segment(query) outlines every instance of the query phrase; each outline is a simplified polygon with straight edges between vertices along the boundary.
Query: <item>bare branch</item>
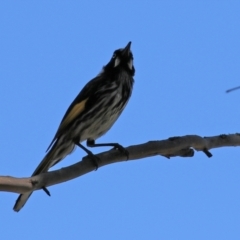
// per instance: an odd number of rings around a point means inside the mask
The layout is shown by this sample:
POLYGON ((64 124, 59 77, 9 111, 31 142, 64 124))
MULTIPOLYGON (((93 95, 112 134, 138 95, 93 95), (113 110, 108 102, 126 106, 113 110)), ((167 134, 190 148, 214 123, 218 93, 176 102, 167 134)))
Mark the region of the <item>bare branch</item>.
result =
MULTIPOLYGON (((194 150, 198 151, 202 151, 209 157, 213 156, 209 151, 209 149, 231 146, 240 146, 240 133, 235 133, 237 134, 222 135, 210 137, 202 137, 195 135, 188 135, 181 137, 173 137, 166 140, 156 141, 150 141, 146 143, 127 147, 126 149, 129 153, 129 160, 135 160, 153 156, 160 155, 168 158, 176 156, 185 157, 192 157, 194 154, 194 150)), ((95 170, 95 166, 88 157, 84 157, 80 162, 58 170, 52 171, 28 178, 18 178, 7 176, 0 176, 0 191, 19 193, 23 193, 39 189, 68 181, 95 170)), ((98 154, 99 159, 99 167, 118 162, 126 161, 126 156, 114 149, 98 154)))
POLYGON ((240 86, 236 87, 226 90, 226 93, 228 93, 232 91, 234 91, 238 89, 240 89, 240 86))

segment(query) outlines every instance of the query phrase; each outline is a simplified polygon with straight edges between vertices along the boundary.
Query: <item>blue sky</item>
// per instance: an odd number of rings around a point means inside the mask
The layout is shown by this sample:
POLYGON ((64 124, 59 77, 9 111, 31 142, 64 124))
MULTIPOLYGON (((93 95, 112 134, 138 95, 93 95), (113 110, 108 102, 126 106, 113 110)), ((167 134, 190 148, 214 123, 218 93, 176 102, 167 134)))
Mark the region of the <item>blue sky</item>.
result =
MULTIPOLYGON (((0 167, 0 174, 21 177, 29 177, 43 157, 68 106, 85 84, 99 73, 103 65, 108 62, 114 50, 125 46, 131 40, 136 72, 133 95, 127 107, 112 129, 97 142, 118 142, 125 146, 189 134, 209 136, 239 132, 240 112, 237 107, 240 100, 240 90, 226 95, 225 90, 240 85, 240 1, 127 1, 1 1, 0 6, 0 133, 1 150, 0 167)), ((49 199, 43 191, 36 191, 21 212, 16 213, 11 210, 18 195, 11 193, 1 193, 0 203, 1 223, 0 239, 165 239, 239 239, 240 231, 240 149, 231 147, 211 150, 213 156, 210 160, 201 152, 196 152, 195 157, 186 159, 178 158, 167 159, 159 156, 136 161, 113 164, 66 183, 48 188, 52 195, 49 199)), ((69 165, 81 159, 85 154, 79 148, 74 153, 59 164, 54 169, 69 165)), ((94 149, 95 153, 108 149, 94 149)))

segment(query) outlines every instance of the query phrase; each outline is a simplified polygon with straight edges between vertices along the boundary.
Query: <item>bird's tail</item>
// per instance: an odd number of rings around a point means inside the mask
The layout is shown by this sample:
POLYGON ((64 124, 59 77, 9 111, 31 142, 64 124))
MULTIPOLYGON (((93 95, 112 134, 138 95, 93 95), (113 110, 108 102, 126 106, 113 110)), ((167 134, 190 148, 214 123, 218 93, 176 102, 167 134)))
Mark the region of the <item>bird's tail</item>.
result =
MULTIPOLYGON (((33 173, 32 176, 34 176, 44 172, 47 172, 49 168, 50 168, 57 163, 63 159, 66 155, 70 154, 73 150, 75 145, 72 143, 64 144, 60 144, 57 140, 41 162, 40 163, 33 173)), ((21 209, 25 204, 33 192, 31 192, 33 191, 22 194, 20 194, 16 201, 15 206, 14 204, 13 210, 17 212, 21 210, 21 209)))

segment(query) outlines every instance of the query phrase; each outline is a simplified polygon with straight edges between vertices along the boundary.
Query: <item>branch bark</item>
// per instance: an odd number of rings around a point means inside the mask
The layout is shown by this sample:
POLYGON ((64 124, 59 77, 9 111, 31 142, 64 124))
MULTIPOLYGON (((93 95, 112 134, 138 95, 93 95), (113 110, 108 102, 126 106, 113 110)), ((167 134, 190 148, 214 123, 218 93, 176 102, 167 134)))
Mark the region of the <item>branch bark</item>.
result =
MULTIPOLYGON (((178 156, 183 157, 194 157, 194 151, 203 151, 209 158, 213 155, 208 151, 214 148, 240 146, 240 133, 234 134, 223 134, 218 136, 206 137, 201 137, 197 135, 188 135, 180 137, 173 137, 165 140, 157 141, 150 141, 146 143, 127 147, 126 149, 129 153, 129 160, 135 160, 158 155, 169 158, 178 156)), ((91 160, 86 155, 82 160, 75 164, 61 169, 40 174, 36 176, 25 178, 17 178, 9 176, 0 176, 0 191, 19 193, 23 193, 36 190, 71 180, 78 177, 95 170, 95 167, 91 160)), ((109 164, 126 161, 126 156, 115 149, 98 154, 99 160, 99 168, 109 164)))

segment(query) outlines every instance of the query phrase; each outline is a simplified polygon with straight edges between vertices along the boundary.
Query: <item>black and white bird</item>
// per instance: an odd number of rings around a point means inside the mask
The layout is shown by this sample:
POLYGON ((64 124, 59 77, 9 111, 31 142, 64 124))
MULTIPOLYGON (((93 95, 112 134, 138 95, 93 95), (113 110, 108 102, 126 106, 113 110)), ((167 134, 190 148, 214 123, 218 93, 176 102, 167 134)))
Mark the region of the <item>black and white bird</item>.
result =
MULTIPOLYGON (((81 144, 81 142, 86 141, 88 147, 112 146, 127 154, 126 150, 119 143, 108 143, 96 144, 95 140, 105 134, 112 126, 118 118, 126 106, 132 92, 134 81, 133 77, 135 72, 133 64, 133 55, 131 51, 131 41, 125 46, 127 47, 115 51, 109 62, 105 65, 100 73, 86 84, 71 104, 67 110, 53 139, 47 151, 46 155, 33 173, 32 176, 45 172, 50 168, 59 162, 72 152, 76 145, 84 150, 93 160, 97 168, 98 159, 93 153, 81 144)), ((32 193, 33 192, 27 192, 19 196, 14 206, 14 211, 19 211, 24 205, 32 193)), ((47 192, 48 192, 46 188, 42 188, 47 192)))

